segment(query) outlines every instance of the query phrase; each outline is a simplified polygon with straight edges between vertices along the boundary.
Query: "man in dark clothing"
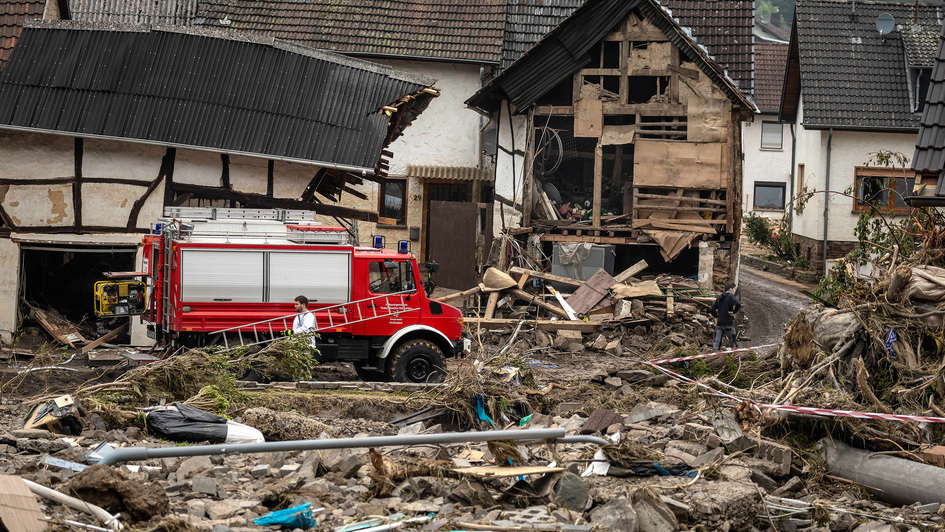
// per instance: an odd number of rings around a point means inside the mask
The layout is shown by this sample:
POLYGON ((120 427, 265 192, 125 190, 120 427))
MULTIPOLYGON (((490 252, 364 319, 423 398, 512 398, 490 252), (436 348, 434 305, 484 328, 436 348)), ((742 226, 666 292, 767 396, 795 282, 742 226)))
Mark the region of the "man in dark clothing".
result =
POLYGON ((717 324, 715 337, 714 350, 718 351, 720 347, 723 333, 728 337, 732 349, 738 348, 736 338, 737 333, 734 324, 734 314, 738 312, 741 306, 740 302, 735 297, 736 286, 734 282, 729 281, 725 286, 725 291, 719 295, 711 307, 710 312, 713 317, 717 318, 717 324))

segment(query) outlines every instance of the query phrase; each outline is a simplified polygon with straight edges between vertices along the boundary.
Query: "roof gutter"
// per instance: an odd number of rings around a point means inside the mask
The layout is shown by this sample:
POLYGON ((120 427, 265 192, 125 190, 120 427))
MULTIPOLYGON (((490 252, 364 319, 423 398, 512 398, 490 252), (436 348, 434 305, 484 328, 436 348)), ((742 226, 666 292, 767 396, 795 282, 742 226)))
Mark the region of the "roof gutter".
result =
MULTIPOLYGON (((791 164, 790 181, 788 205, 788 233, 789 235, 793 233, 794 201, 795 191, 794 186, 796 175, 796 134, 793 121, 790 125, 790 130, 792 138, 791 157, 791 164)), ((799 193, 803 193, 803 191, 799 191, 799 193)))
POLYGON ((62 131, 6 125, 0 125, 0 130, 7 130, 49 134, 69 137, 88 138, 126 142, 166 147, 181 148, 214 153, 225 153, 263 159, 312 165, 355 173, 361 176, 374 175, 374 169, 362 167, 288 157, 230 150, 208 147, 155 141, 126 137, 119 137, 103 135, 85 134, 74 132, 62 131))
POLYGON ((840 125, 834 124, 818 124, 802 123, 805 129, 822 130, 854 131, 873 132, 882 133, 897 132, 917 134, 919 130, 918 126, 914 127, 893 127, 871 126, 840 125))
POLYGON ((828 226, 829 216, 828 216, 830 196, 830 166, 832 142, 833 128, 830 128, 828 137, 826 153, 825 191, 825 202, 823 218, 823 250, 822 254, 823 258, 823 275, 826 277, 828 271, 827 264, 828 230, 828 226))
POLYGON ((496 66, 500 64, 500 61, 493 61, 470 59, 462 59, 458 58, 421 56, 413 55, 387 54, 382 54, 363 52, 356 52, 328 50, 333 53, 346 56, 360 58, 364 57, 394 60, 428 61, 433 62, 441 62, 460 63, 478 65, 485 65, 496 66))

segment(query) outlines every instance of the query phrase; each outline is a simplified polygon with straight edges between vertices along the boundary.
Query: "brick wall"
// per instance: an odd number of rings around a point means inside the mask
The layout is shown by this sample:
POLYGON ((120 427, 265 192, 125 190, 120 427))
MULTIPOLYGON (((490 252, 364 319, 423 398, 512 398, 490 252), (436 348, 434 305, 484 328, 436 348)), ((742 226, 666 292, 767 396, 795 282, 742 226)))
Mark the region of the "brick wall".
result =
MULTIPOLYGON (((815 271, 823 271, 823 241, 802 236, 796 234, 792 234, 793 240, 799 244, 799 257, 806 258, 810 261, 810 268, 815 271)), ((830 260, 841 258, 854 249, 857 244, 856 242, 834 241, 827 241, 827 259, 830 260)))

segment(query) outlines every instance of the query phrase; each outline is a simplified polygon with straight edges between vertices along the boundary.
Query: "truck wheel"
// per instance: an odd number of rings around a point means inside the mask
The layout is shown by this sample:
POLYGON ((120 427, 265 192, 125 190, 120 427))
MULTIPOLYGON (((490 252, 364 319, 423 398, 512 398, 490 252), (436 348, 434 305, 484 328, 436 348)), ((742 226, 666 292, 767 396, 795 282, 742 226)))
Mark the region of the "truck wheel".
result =
POLYGON ((392 379, 399 382, 415 383, 440 382, 445 378, 445 365, 442 353, 437 346, 427 340, 414 340, 401 343, 390 356, 392 357, 388 362, 388 372, 392 379))
POLYGON ((355 361, 353 364, 355 371, 360 379, 366 382, 384 382, 389 380, 388 376, 383 372, 375 369, 367 369, 369 363, 365 361, 355 361))

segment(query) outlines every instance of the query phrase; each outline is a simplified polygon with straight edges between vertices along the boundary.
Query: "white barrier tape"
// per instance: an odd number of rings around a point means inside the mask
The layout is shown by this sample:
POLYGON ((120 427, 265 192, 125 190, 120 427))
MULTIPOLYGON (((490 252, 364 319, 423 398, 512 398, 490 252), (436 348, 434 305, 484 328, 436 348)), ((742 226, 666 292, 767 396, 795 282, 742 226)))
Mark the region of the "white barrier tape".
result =
POLYGON ((841 410, 837 410, 818 408, 787 405, 776 405, 765 404, 757 406, 764 408, 833 417, 845 417, 865 419, 876 419, 897 421, 904 422, 914 422, 945 423, 945 418, 907 415, 876 413, 841 410))
POLYGON ((661 360, 652 362, 652 364, 662 364, 679 362, 683 361, 710 357, 725 354, 743 352, 761 349, 771 347, 779 346, 782 344, 780 343, 769 344, 751 347, 734 349, 690 356, 684 357, 661 360))

